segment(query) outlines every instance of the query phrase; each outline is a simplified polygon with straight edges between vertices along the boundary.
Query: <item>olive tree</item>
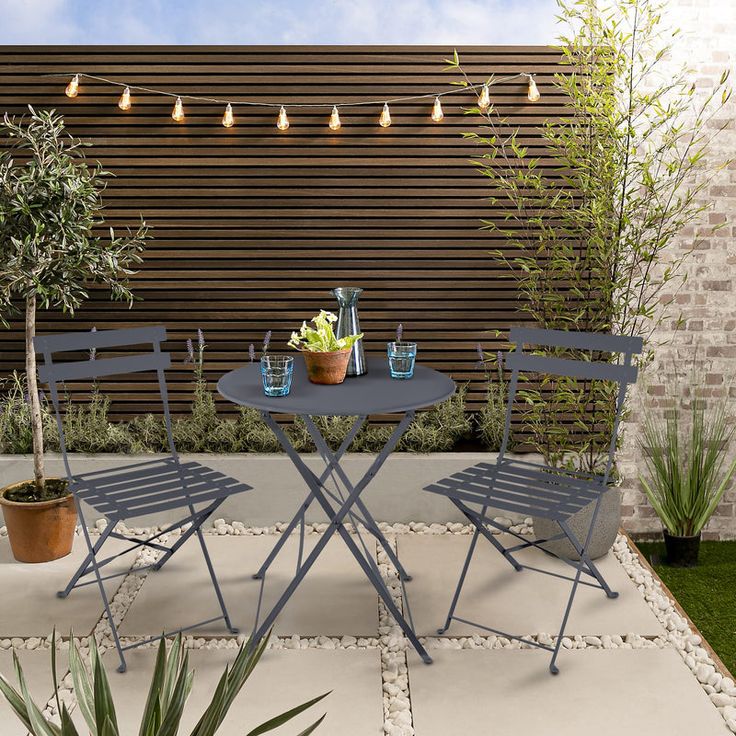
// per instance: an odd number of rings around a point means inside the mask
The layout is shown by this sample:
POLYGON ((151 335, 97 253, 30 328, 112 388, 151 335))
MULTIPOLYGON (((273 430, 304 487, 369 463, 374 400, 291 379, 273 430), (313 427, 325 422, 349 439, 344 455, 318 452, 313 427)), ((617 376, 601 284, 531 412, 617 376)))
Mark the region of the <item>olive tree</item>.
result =
POLYGON ((54 111, 36 111, 29 106, 30 115, 17 119, 6 114, 0 127, 2 151, 0 155, 0 319, 7 327, 12 316, 20 312, 25 312, 25 367, 32 426, 35 482, 42 489, 44 485, 43 447, 41 406, 36 375, 36 359, 33 345, 37 310, 55 308, 71 315, 88 298, 90 286, 97 284, 110 287, 112 299, 134 301, 129 282, 149 235, 149 228, 142 220, 136 230, 120 238, 110 227, 108 238, 98 234, 104 224, 102 194, 110 174, 98 163, 89 163, 85 155, 86 143, 70 135, 65 129, 63 117, 54 111))

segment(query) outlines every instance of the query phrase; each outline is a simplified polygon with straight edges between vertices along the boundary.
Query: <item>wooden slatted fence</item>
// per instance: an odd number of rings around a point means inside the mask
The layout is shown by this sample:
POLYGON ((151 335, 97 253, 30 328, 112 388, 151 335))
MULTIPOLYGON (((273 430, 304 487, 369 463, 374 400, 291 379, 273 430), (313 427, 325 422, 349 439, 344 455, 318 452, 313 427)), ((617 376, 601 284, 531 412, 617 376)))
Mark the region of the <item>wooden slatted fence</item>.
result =
MULTIPOLYGON (((460 135, 473 127, 461 108, 473 101, 469 94, 445 98, 443 123, 430 121, 431 100, 391 104, 393 125, 385 130, 376 123, 380 108, 341 109, 342 129, 335 134, 327 128, 328 111, 289 109, 290 130, 278 132, 273 109, 235 107, 236 125, 228 130, 221 125, 222 105, 186 102, 186 123, 171 120, 171 99, 136 93, 129 113, 117 109, 118 88, 83 79, 76 100, 63 96, 67 78, 49 78, 43 73, 79 71, 159 89, 231 99, 257 99, 281 103, 352 101, 428 93, 445 89, 455 77, 442 69, 451 49, 432 47, 3 47, 0 51, 0 111, 20 115, 28 104, 62 111, 71 132, 93 143, 92 155, 116 175, 106 193, 108 221, 117 228, 136 225, 140 213, 155 230, 134 288, 140 299, 131 310, 98 291, 74 320, 55 312, 40 315, 39 332, 166 324, 176 364, 170 375, 172 409, 184 412, 190 399, 190 372, 182 363, 185 339, 202 327, 208 344, 206 369, 212 379, 247 360, 247 346, 272 328, 274 350, 284 349, 290 331, 321 307, 332 307, 330 287, 357 284, 365 289, 360 308, 367 352, 380 353, 400 321, 407 337, 419 342, 420 360, 471 384, 471 407, 483 398, 483 376, 474 367, 476 342, 491 350, 500 342, 493 333, 520 321, 515 290, 487 253, 504 245, 503 241, 479 228, 481 218, 501 220, 504 211, 488 203, 489 186, 468 161, 476 149, 460 135)), ((544 118, 564 113, 564 100, 549 87, 560 56, 552 48, 515 46, 458 48, 463 65, 473 79, 533 72, 543 97, 539 103, 527 102, 525 79, 494 85, 491 96, 504 117, 521 128, 521 139, 533 155, 543 153, 538 127, 544 118)), ((153 382, 122 380, 104 384, 120 417, 152 410, 153 382)), ((23 366, 20 323, 0 333, 0 375, 23 366)))

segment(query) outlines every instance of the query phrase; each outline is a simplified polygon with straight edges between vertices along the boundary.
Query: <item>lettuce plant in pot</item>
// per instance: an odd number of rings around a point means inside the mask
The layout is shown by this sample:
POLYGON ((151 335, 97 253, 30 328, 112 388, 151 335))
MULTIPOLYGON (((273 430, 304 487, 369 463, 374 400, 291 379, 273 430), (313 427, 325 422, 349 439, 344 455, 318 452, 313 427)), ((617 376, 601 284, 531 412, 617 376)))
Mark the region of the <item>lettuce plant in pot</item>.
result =
POLYGON ((666 551, 666 563, 675 566, 693 566, 697 564, 701 532, 716 509, 736 472, 736 458, 726 465, 727 452, 735 429, 726 401, 717 399, 711 407, 693 388, 690 392, 689 407, 681 408, 682 399, 676 398, 664 416, 655 414, 652 408, 645 409, 643 433, 640 443, 645 459, 646 473, 640 476, 640 482, 649 501, 662 522, 666 551))
POLYGON ((149 229, 142 220, 136 231, 119 238, 111 228, 108 239, 94 234, 103 223, 101 197, 109 174, 98 164, 88 164, 84 151, 87 144, 67 134, 62 116, 52 111, 36 111, 29 106, 30 116, 17 119, 5 115, 0 130, 3 151, 0 156, 0 321, 7 327, 11 318, 21 312, 25 317, 25 373, 33 446, 34 478, 0 490, 0 500, 14 556, 21 562, 42 562, 63 556, 71 550, 77 513, 65 480, 46 477, 44 470, 43 409, 36 378, 36 358, 33 345, 37 309, 55 308, 72 315, 88 297, 88 288, 95 283, 109 287, 113 298, 132 302, 129 279, 145 245, 149 229))
POLYGON ((342 383, 345 378, 349 361, 354 344, 363 337, 363 333, 337 338, 333 325, 337 320, 337 316, 325 310, 321 310, 311 321, 312 327, 305 321, 298 332, 292 332, 288 345, 300 351, 304 356, 308 378, 312 383, 333 385, 342 383))

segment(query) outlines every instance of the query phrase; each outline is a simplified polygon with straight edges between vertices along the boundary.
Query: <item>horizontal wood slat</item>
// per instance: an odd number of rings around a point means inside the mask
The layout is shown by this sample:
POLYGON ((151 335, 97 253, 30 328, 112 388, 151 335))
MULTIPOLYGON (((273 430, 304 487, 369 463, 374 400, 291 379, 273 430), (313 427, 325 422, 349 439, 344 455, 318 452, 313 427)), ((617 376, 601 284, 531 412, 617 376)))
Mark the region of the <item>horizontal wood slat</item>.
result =
MULTIPOLYGON (((208 345, 206 367, 211 380, 246 361, 249 342, 259 344, 266 329, 274 330, 272 351, 284 350, 290 331, 321 307, 335 308, 329 288, 349 283, 365 287, 359 308, 368 351, 379 355, 401 321, 406 337, 418 340, 420 360, 470 384, 470 405, 475 408, 484 397, 483 374, 474 367, 476 342, 493 351, 500 343, 493 333, 519 321, 514 285, 487 253, 495 247, 514 255, 502 237, 479 229, 481 218, 503 221, 503 208, 488 201, 496 193, 470 162, 478 150, 460 134, 475 128, 462 109, 474 103, 473 95, 464 93, 443 98, 445 120, 438 125, 429 119, 432 100, 391 103, 393 126, 384 130, 376 123, 381 106, 340 109, 343 128, 335 134, 326 127, 329 110, 289 109, 289 103, 355 101, 430 93, 451 88, 452 74, 441 71, 453 49, 428 46, 406 47, 285 46, 271 47, 122 47, 6 46, 0 49, 0 112, 23 114, 27 104, 62 111, 70 131, 94 144, 90 154, 115 174, 105 195, 108 223, 118 229, 137 226, 139 214, 154 227, 154 236, 133 286, 140 300, 132 308, 110 301, 105 289, 91 288, 91 302, 72 319, 56 312, 40 314, 38 333, 166 325, 174 364, 169 373, 172 411, 185 412, 191 397, 191 370, 183 364, 186 340, 202 328, 208 345), (119 88, 82 78, 79 97, 71 101, 63 93, 69 77, 50 78, 42 74, 82 72, 177 93, 270 101, 287 106, 292 127, 284 134, 275 128, 276 110, 234 106, 236 125, 228 130, 220 125, 223 105, 185 101, 186 123, 171 121, 171 100, 132 91, 133 107, 128 113, 116 109, 119 88)), ((460 47, 459 56, 474 81, 526 72, 534 73, 543 98, 535 105, 526 100, 526 80, 519 79, 492 86, 491 95, 501 114, 521 130, 519 139, 555 178, 538 128, 546 118, 565 115, 565 99, 549 83, 558 71, 559 53, 549 47, 460 47)), ((102 381, 118 417, 158 408, 155 383, 143 375, 102 381)), ((0 374, 23 367, 23 338, 19 321, 0 333, 0 374)))

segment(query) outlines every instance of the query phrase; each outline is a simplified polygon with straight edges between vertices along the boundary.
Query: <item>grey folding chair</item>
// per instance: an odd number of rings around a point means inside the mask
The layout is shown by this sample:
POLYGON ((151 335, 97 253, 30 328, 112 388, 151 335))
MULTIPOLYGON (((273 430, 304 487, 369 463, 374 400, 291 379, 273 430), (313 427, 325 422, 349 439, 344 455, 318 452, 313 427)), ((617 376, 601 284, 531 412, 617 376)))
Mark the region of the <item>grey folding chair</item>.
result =
POLYGON ((614 458, 619 424, 628 385, 636 381, 637 369, 631 358, 642 351, 642 339, 635 337, 514 327, 510 332, 510 340, 517 348, 506 355, 505 362, 512 372, 510 381, 502 446, 495 464, 483 462, 430 485, 425 490, 447 496, 475 528, 452 600, 445 624, 438 632, 442 634, 456 620, 505 637, 522 641, 552 652, 549 668, 552 675, 559 672, 556 661, 578 585, 583 584, 602 589, 609 598, 617 597, 587 553, 603 493, 606 489, 614 458), (616 411, 605 470, 602 474, 563 469, 506 457, 513 408, 520 371, 590 380, 610 381, 618 384, 616 411), (460 618, 455 612, 478 539, 481 535, 497 549, 518 573, 525 568, 573 582, 555 644, 551 646, 460 618), (579 557, 578 561, 557 555, 576 571, 572 577, 520 563, 513 554, 529 547, 543 548, 546 542, 568 538, 579 557), (489 509, 497 509, 516 515, 533 516, 551 519, 559 525, 560 533, 545 539, 530 540, 488 517, 489 509), (581 541, 569 524, 570 517, 593 504, 589 529, 581 541), (577 357, 550 357, 523 352, 524 345, 559 348, 577 357), (493 527, 519 539, 518 544, 506 548, 491 531, 493 527), (619 355, 618 363, 583 359, 602 352, 619 355))
POLYGON ((223 619, 229 632, 238 633, 231 623, 201 528, 203 524, 229 496, 252 488, 196 462, 181 462, 173 443, 165 370, 171 365, 170 354, 161 351, 161 345, 166 339, 166 329, 161 326, 34 337, 35 350, 45 358, 38 370, 40 380, 48 384, 59 430, 60 447, 70 487, 73 493, 88 554, 65 588, 56 594, 63 599, 76 587, 92 584, 98 585, 120 660, 119 672, 126 671, 124 651, 142 644, 223 619), (147 371, 157 372, 170 453, 166 458, 133 463, 120 467, 80 474, 72 473, 67 452, 59 398, 59 383, 147 371), (126 572, 102 576, 102 569, 117 557, 143 546, 163 552, 157 563, 147 566, 158 571, 193 534, 197 535, 222 615, 126 646, 121 644, 104 585, 105 580, 127 574, 126 572), (131 539, 115 531, 117 522, 147 515, 171 512, 184 514, 161 531, 144 539, 131 539), (108 519, 107 525, 94 544, 85 521, 83 502, 108 519), (100 559, 103 545, 110 538, 126 540, 132 545, 118 554, 100 559), (123 357, 97 358, 94 353, 100 349, 128 348, 141 345, 147 346, 123 357), (54 354, 90 350, 89 359, 54 362, 54 354), (168 547, 159 538, 186 524, 191 524, 168 547))

